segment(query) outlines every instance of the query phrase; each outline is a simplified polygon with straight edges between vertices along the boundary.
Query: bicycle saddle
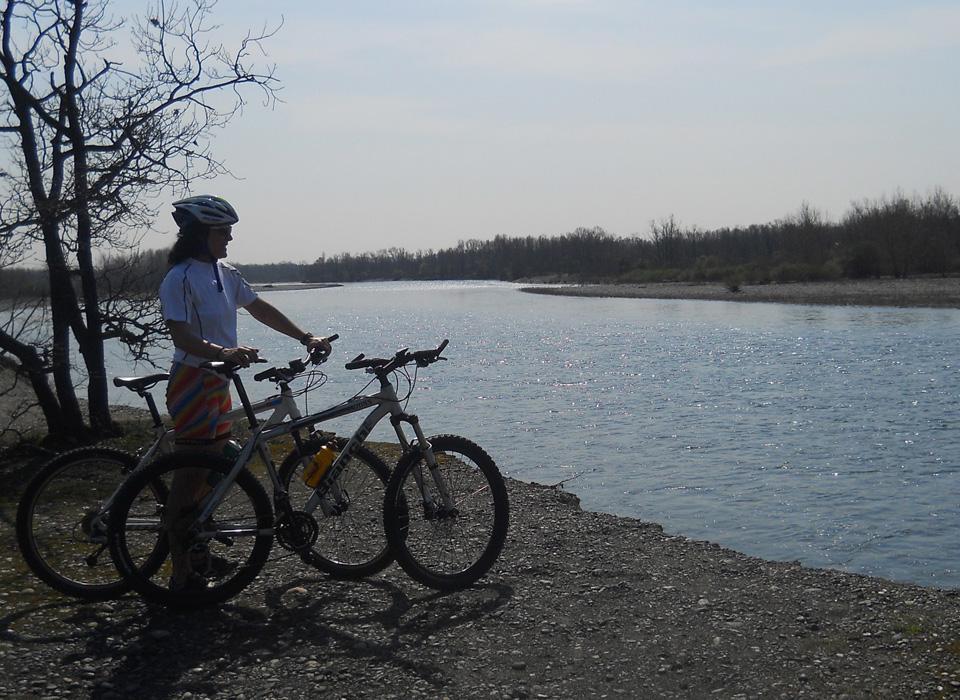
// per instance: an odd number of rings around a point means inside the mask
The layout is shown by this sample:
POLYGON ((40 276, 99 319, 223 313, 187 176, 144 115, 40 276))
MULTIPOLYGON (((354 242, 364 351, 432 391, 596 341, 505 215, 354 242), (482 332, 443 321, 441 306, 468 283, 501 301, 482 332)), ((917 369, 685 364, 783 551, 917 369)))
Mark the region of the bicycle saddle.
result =
POLYGON ((138 392, 147 390, 157 384, 158 382, 167 380, 169 377, 169 373, 160 373, 141 377, 114 377, 113 382, 114 386, 119 387, 125 387, 138 392))

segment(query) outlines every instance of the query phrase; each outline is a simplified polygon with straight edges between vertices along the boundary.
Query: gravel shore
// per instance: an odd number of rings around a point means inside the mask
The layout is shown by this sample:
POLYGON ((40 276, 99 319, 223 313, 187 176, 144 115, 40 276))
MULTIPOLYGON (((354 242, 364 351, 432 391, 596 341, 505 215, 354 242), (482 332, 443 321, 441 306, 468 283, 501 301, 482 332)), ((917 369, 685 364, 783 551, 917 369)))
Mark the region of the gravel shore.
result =
POLYGON ((706 300, 808 304, 960 308, 960 277, 940 278, 887 279, 881 280, 846 280, 830 282, 804 282, 757 285, 742 285, 738 292, 732 292, 723 284, 707 283, 594 284, 557 286, 525 286, 522 291, 532 293, 571 296, 706 300))
POLYGON ((276 550, 260 578, 238 598, 219 608, 183 616, 148 606, 132 595, 110 603, 81 604, 51 594, 24 570, 10 537, 11 503, 2 506, 0 689, 1 697, 180 698, 798 698, 938 698, 954 695, 960 687, 960 598, 955 593, 753 558, 706 543, 666 534, 655 524, 580 510, 576 496, 553 488, 510 481, 512 530, 501 558, 489 575, 469 591, 441 596, 408 580, 396 566, 370 581, 337 583, 276 550))

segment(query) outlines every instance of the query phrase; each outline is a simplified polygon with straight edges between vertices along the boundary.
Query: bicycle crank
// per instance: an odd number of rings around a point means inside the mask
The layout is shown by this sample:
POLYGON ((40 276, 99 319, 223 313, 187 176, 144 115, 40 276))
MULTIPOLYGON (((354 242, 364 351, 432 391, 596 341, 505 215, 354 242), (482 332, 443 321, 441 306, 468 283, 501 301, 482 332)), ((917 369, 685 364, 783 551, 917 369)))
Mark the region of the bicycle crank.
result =
POLYGON ((283 548, 293 552, 303 552, 310 549, 316 542, 319 536, 319 527, 317 522, 310 514, 300 511, 292 511, 287 514, 277 523, 274 532, 277 541, 283 548))

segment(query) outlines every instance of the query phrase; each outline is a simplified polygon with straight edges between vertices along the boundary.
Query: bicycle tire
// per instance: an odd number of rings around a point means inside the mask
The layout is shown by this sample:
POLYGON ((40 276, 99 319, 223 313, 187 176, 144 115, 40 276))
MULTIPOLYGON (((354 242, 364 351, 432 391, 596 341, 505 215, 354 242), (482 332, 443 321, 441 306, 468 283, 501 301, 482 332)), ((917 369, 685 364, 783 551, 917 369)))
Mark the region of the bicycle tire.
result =
MULTIPOLYGON (((382 506, 391 471, 380 457, 361 444, 355 450, 351 460, 337 479, 338 493, 328 493, 325 497, 332 513, 326 516, 319 507, 312 513, 320 530, 315 543, 302 556, 307 563, 337 579, 353 580, 375 575, 393 563, 393 556, 385 537, 382 519, 382 506)), ((311 496, 314 490, 303 482, 300 452, 296 449, 284 459, 279 472, 281 482, 288 493, 294 510, 311 496)), ((312 440, 303 444, 303 453, 313 455, 324 442, 312 440)), ((346 442, 341 440, 335 448, 342 449, 346 442)))
MULTIPOLYGON (((138 461, 135 455, 119 449, 92 446, 78 448, 61 454, 44 464, 28 484, 18 503, 15 530, 19 549, 25 561, 35 575, 53 589, 81 600, 100 601, 116 598, 129 590, 129 585, 116 569, 107 551, 108 502, 123 480, 136 466, 138 461)), ((166 556, 166 543, 158 539, 152 555, 143 562, 147 568, 158 566, 166 556)), ((166 501, 166 493, 160 484, 153 484, 155 499, 166 501)))
POLYGON ((390 480, 384 502, 384 525, 395 559, 412 578, 428 587, 443 591, 453 591, 468 587, 481 578, 495 562, 503 548, 509 525, 509 502, 504 481, 494 462, 484 450, 468 439, 453 435, 440 435, 427 438, 438 461, 438 468, 453 499, 455 511, 443 513, 424 504, 436 496, 436 484, 426 466, 423 449, 416 446, 402 456, 390 480), (416 482, 417 467, 424 467, 422 471, 427 492, 425 500, 416 482))
MULTIPOLYGON (((273 541, 273 512, 271 503, 263 487, 252 473, 243 469, 203 528, 210 536, 202 540, 208 546, 210 554, 232 567, 222 577, 207 581, 204 587, 171 591, 169 582, 172 566, 169 558, 153 572, 139 565, 141 556, 140 533, 146 532, 146 542, 154 532, 167 533, 164 525, 165 505, 152 511, 149 499, 142 507, 139 498, 149 487, 150 482, 160 481, 169 490, 174 475, 180 470, 192 470, 208 483, 214 483, 229 473, 234 464, 230 459, 202 451, 178 451, 164 456, 134 472, 118 492, 112 509, 108 538, 114 563, 133 589, 146 599, 172 608, 187 609, 209 606, 224 602, 238 594, 255 579, 267 560, 273 541)), ((200 544, 200 539, 190 544, 200 544)))

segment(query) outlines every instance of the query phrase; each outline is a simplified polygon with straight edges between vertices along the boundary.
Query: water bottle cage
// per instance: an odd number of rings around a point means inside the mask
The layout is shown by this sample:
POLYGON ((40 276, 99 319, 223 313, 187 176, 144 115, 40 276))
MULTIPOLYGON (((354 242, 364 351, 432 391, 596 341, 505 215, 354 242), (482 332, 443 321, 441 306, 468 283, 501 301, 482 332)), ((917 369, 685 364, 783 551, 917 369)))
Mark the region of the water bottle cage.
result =
POLYGON ((326 445, 334 447, 333 443, 336 436, 335 432, 317 429, 310 432, 310 437, 311 441, 316 441, 317 446, 321 446, 326 445))

